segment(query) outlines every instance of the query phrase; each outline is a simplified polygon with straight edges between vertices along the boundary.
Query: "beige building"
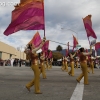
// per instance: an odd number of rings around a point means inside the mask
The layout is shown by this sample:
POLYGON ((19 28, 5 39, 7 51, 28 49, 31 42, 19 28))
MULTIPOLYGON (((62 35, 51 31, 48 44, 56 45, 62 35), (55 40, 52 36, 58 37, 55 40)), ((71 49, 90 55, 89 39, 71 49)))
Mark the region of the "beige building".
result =
POLYGON ((26 58, 26 54, 23 52, 19 51, 15 48, 11 46, 0 41, 0 58, 3 60, 5 60, 13 58, 21 59, 25 60, 26 58))

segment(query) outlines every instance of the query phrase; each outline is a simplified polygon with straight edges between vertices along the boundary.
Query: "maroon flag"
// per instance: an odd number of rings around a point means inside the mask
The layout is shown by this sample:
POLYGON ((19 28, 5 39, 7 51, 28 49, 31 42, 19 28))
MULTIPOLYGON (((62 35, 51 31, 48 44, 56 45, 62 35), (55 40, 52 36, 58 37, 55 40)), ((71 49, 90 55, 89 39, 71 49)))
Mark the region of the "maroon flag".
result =
POLYGON ((44 30, 44 1, 42 0, 34 0, 30 2, 29 0, 26 1, 28 2, 20 4, 16 6, 14 10, 12 12, 12 17, 11 22, 7 28, 4 32, 4 35, 8 35, 7 36, 21 30, 44 30))
POLYGON ((91 17, 93 15, 89 15, 84 18, 83 19, 84 26, 87 33, 87 37, 91 37, 90 36, 96 39, 97 39, 97 37, 95 33, 92 28, 92 24, 91 17))
POLYGON ((73 51, 75 47, 76 49, 76 47, 78 43, 78 41, 74 35, 73 36, 73 51))
POLYGON ((31 40, 28 44, 32 44, 34 47, 38 47, 42 41, 42 40, 38 31, 37 31, 31 40))
POLYGON ((41 49, 42 49, 43 53, 44 52, 48 51, 49 45, 49 40, 47 40, 44 44, 41 49))

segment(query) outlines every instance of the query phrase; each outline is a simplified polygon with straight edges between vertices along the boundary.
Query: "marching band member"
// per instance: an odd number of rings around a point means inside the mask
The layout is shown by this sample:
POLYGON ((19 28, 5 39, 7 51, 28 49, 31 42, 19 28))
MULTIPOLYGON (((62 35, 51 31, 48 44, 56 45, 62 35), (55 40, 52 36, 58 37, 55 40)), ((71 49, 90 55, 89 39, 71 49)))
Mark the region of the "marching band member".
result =
POLYGON ((84 75, 84 84, 86 85, 90 84, 88 82, 88 72, 87 63, 86 56, 93 54, 92 53, 92 46, 90 46, 90 52, 86 53, 83 47, 79 49, 80 53, 80 63, 82 71, 82 72, 76 80, 78 81, 76 82, 80 82, 80 81, 83 77, 84 75))
POLYGON ((67 59, 65 55, 64 58, 64 64, 65 68, 64 66, 66 72, 68 72, 68 68, 67 59))
POLYGON ((31 82, 30 82, 27 84, 26 85, 27 90, 30 91, 30 89, 34 84, 35 90, 36 95, 37 94, 41 94, 40 87, 40 74, 38 60, 38 54, 35 52, 37 51, 43 46, 45 42, 45 38, 44 38, 41 43, 38 47, 34 47, 32 44, 31 47, 29 45, 29 49, 25 49, 26 56, 27 54, 31 60, 31 67, 34 73, 34 77, 31 82))
POLYGON ((62 57, 62 67, 61 68, 63 72, 65 70, 64 61, 64 57, 62 57))
POLYGON ((68 73, 69 75, 74 76, 74 56, 76 55, 76 51, 72 56, 71 52, 69 55, 70 59, 70 65, 71 69, 68 73))
POLYGON ((94 61, 93 57, 90 57, 90 69, 92 72, 93 75, 94 73, 94 61))
POLYGON ((45 66, 44 64, 45 56, 43 52, 41 52, 40 55, 40 62, 41 70, 40 75, 42 72, 43 79, 46 79, 45 66))

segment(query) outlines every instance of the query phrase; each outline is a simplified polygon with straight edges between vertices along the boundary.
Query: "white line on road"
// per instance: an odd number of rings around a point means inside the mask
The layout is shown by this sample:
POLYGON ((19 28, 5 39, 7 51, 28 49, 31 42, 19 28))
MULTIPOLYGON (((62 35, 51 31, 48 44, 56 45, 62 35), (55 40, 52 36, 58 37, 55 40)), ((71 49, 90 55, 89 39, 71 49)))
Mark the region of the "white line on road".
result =
POLYGON ((77 85, 74 91, 70 100, 82 100, 83 96, 84 87, 83 80, 84 82, 84 78, 82 78, 79 84, 78 82, 77 85))

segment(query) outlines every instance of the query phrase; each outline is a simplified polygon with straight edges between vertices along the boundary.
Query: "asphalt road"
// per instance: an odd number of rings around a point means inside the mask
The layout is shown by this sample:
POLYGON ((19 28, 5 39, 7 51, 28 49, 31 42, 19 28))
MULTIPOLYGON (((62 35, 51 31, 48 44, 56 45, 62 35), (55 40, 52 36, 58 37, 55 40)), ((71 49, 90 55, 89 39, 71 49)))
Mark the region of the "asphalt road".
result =
MULTIPOLYGON (((94 70, 94 74, 90 73, 89 76, 89 85, 84 85, 83 89, 82 91, 79 87, 79 85, 77 86, 77 84, 76 79, 81 72, 81 69, 75 69, 75 77, 69 76, 67 72, 62 71, 60 66, 53 66, 53 68, 49 70, 46 70, 47 79, 42 79, 42 75, 40 75, 40 88, 43 94, 34 94, 34 85, 31 89, 31 92, 28 92, 25 87, 25 85, 34 77, 33 75, 33 71, 29 68, 31 67, 27 67, 21 66, 23 67, 18 67, 4 66, 6 67, 0 66, 0 100, 77 100, 74 98, 75 99, 71 99, 71 98, 76 87, 77 87, 79 88, 76 92, 76 95, 73 95, 75 96, 77 95, 82 96, 79 94, 83 91, 82 99, 76 99, 79 100, 100 100, 100 69, 95 68, 94 70)), ((83 84, 82 82, 81 84, 83 84)), ((70 68, 69 69, 70 71, 70 68)))

